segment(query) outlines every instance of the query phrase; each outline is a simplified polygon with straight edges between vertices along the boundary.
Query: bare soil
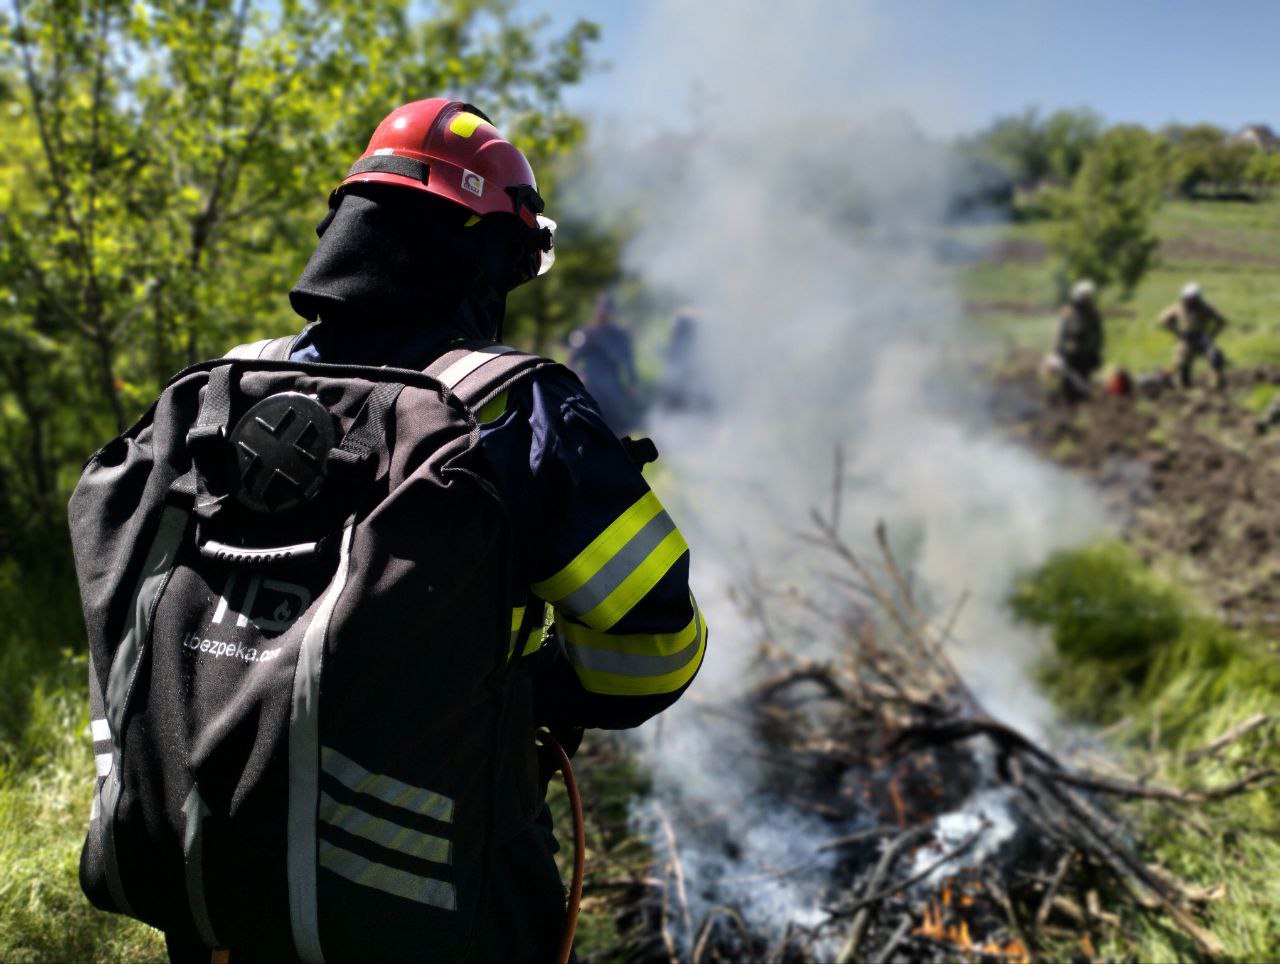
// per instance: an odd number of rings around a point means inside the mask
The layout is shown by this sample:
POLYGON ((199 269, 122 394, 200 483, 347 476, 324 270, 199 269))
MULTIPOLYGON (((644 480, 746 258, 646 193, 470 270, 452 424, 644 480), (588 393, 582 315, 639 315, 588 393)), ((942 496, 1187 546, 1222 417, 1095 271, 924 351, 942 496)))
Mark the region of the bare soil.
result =
POLYGON ((1244 250, 1223 245, 1202 237, 1179 237, 1160 241, 1159 254, 1165 261, 1190 262, 1208 262, 1244 266, 1251 266, 1267 268, 1280 267, 1280 258, 1259 252, 1244 250))
POLYGON ((984 253, 984 260, 1000 264, 1013 262, 1031 264, 1043 263, 1048 254, 1047 245, 1042 240, 1035 238, 1011 238, 992 243, 984 253))
POLYGON ((1280 385, 1280 366, 1232 369, 1227 390, 1218 393, 1207 386, 1208 372, 1199 370, 1197 386, 1113 398, 1098 385, 1092 398, 1072 408, 1053 396, 1037 375, 1038 356, 1026 352, 1009 359, 996 374, 992 404, 998 421, 1032 448, 1095 481, 1120 524, 1122 536, 1145 559, 1173 565, 1181 578, 1232 624, 1273 629, 1280 618, 1280 425, 1261 435, 1256 429, 1257 415, 1242 403, 1258 385, 1280 385))

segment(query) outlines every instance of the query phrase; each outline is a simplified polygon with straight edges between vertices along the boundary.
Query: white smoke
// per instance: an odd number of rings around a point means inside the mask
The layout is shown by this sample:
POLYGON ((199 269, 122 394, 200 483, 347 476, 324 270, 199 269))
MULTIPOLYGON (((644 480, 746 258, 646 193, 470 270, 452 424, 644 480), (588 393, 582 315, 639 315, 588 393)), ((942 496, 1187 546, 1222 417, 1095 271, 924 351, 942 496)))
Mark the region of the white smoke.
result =
MULTIPOLYGON (((808 508, 828 501, 834 445, 841 443, 849 459, 841 530, 858 545, 882 518, 930 595, 944 602, 970 596, 956 629, 956 658, 979 699, 993 713, 1038 735, 1051 723, 1051 710, 1026 676, 1040 642, 1007 615, 1005 602, 1014 574, 1100 531, 1103 513, 1086 488, 997 435, 957 390, 972 337, 946 269, 934 254, 953 184, 947 150, 918 132, 909 117, 936 112, 956 92, 939 90, 928 100, 888 97, 857 65, 877 44, 875 17, 861 3, 775 4, 765 0, 694 4, 658 0, 648 4, 613 82, 619 100, 593 144, 596 179, 584 200, 594 206, 632 203, 639 225, 626 252, 627 267, 650 289, 699 308, 702 382, 716 400, 709 415, 658 417, 650 427, 667 466, 663 495, 692 545, 693 583, 712 632, 705 666, 686 699, 640 733, 659 799, 682 799, 728 821, 742 854, 703 844, 694 828, 676 827, 691 878, 721 881, 787 866, 813 853, 819 825, 761 806, 751 759, 740 753, 742 724, 729 718, 718 724, 700 706, 733 698, 749 684, 758 635, 725 590, 741 580, 745 546, 766 584, 797 576, 794 533, 806 527, 808 508)), ((813 912, 801 887, 782 875, 732 891, 754 922, 796 920, 813 912)))

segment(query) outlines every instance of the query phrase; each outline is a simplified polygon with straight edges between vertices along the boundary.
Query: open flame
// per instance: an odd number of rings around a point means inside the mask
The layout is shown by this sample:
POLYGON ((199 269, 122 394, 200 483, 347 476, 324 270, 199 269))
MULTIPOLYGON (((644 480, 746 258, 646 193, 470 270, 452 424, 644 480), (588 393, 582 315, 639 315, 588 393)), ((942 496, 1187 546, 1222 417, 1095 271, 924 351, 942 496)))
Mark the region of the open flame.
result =
MULTIPOLYGON (((953 906, 953 894, 950 888, 943 888, 940 902, 934 898, 925 906, 922 924, 913 931, 914 935, 924 937, 940 943, 952 944, 962 950, 997 957, 1018 964, 1030 964, 1030 955, 1022 941, 1015 939, 1003 944, 988 940, 980 945, 973 941, 968 922, 963 916, 952 922, 947 922, 944 910, 953 906)), ((968 895, 961 894, 956 904, 963 907, 971 905, 973 901, 968 895)))

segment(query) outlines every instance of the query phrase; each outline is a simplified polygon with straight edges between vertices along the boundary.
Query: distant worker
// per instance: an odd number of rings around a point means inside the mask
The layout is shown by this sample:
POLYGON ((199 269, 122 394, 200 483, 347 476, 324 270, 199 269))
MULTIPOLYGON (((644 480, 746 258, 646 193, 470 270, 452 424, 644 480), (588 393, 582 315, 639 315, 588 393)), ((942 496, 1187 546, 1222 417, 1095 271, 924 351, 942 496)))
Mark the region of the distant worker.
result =
POLYGON ((704 412, 711 407, 711 399, 704 387, 699 339, 699 319, 694 311, 686 308, 677 312, 665 354, 659 399, 662 409, 674 412, 704 412))
POLYGON ((614 323, 616 305, 612 295, 604 294, 598 299, 594 318, 590 324, 570 334, 570 366, 579 376, 597 402, 606 422, 614 432, 620 435, 635 427, 639 419, 639 406, 637 396, 637 378, 631 334, 614 323))
POLYGON ((1196 357, 1205 356, 1213 373, 1214 387, 1220 389, 1225 387, 1225 356, 1214 342, 1227 323, 1225 318, 1204 298, 1200 286, 1191 281, 1182 290, 1179 300, 1159 314, 1158 324, 1176 336, 1178 341, 1174 356, 1174 364, 1180 385, 1185 388, 1191 386, 1191 370, 1196 357))
POLYGON ((1055 345, 1064 399, 1071 403, 1082 400, 1090 394, 1090 380, 1094 372, 1101 366, 1104 337, 1102 319, 1095 302, 1096 286, 1090 279, 1080 279, 1071 289, 1069 300, 1059 314, 1055 345))

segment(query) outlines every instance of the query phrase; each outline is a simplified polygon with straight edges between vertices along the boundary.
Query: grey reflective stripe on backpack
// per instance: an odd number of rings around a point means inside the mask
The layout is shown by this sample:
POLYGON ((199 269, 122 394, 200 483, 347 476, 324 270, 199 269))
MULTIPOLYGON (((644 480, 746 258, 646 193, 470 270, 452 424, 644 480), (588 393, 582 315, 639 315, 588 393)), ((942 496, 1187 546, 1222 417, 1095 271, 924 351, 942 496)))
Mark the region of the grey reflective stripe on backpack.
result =
POLYGON ((333 611, 347 581, 354 524, 350 520, 342 533, 338 566, 330 586, 303 636, 294 675, 292 707, 288 743, 288 763, 289 771, 287 840, 288 884, 291 925, 298 956, 305 961, 323 962, 319 933, 317 897, 318 821, 320 755, 319 732, 319 699, 323 652, 333 611))
POLYGON ((226 359, 255 360, 273 360, 280 361, 288 359, 295 336, 291 335, 277 338, 270 338, 235 346, 222 357, 226 359))
POLYGON ((184 861, 189 905, 196 928, 201 938, 208 947, 215 948, 222 946, 211 924, 205 893, 203 865, 203 822, 209 811, 199 793, 198 786, 194 784, 182 808, 186 821, 184 837, 184 861))
POLYGON ((105 697, 105 706, 112 744, 113 764, 101 790, 101 809, 103 854, 108 888, 119 910, 132 915, 124 890, 115 849, 114 832, 115 813, 120 793, 122 739, 129 698, 150 632, 150 626, 156 603, 174 565, 179 544, 186 529, 189 512, 173 506, 166 506, 161 515, 156 535, 146 556, 142 573, 134 593, 123 637, 110 669, 105 697))
POLYGON ((494 344, 471 350, 463 348, 447 352, 425 371, 451 391, 465 405, 474 411, 517 380, 536 369, 554 364, 551 360, 523 352, 504 345, 494 344))
POLYGON ((222 357, 229 359, 258 359, 265 348, 270 344, 273 339, 263 339, 258 341, 235 346, 222 357))
POLYGON ((495 345, 488 348, 472 351, 453 361, 436 377, 442 384, 451 389, 455 388, 458 383, 484 365, 504 354, 515 352, 512 347, 501 345, 495 345))

